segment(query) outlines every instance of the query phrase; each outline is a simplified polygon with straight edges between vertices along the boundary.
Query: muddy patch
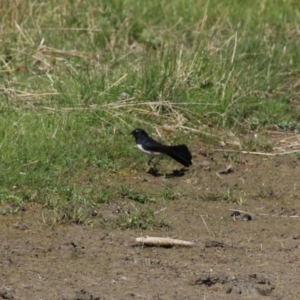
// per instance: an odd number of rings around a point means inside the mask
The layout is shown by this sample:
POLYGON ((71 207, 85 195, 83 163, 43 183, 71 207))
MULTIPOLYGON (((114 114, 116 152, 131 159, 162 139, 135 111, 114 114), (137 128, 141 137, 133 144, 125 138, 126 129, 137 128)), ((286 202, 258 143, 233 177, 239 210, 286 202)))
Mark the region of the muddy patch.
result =
POLYGON ((127 182, 133 191, 142 189, 158 193, 154 202, 146 204, 155 212, 154 219, 160 221, 145 229, 112 226, 121 215, 127 217, 138 208, 133 199, 117 200, 102 207, 102 211, 93 218, 93 226, 73 225, 64 226, 60 225, 52 226, 44 219, 45 212, 43 207, 28 204, 21 214, 0 216, 0 278, 0 299, 64 299, 68 300, 123 299, 300 299, 299 281, 300 257, 299 219, 300 213, 299 192, 300 161, 291 156, 269 158, 247 155, 231 157, 230 161, 220 154, 208 159, 200 155, 195 158, 194 166, 182 176, 169 178, 147 174, 136 174, 127 182), (141 236, 167 237, 194 242, 194 247, 148 247, 144 245, 132 246, 132 239, 141 236), (219 174, 219 170, 225 170, 230 165, 232 171, 219 174), (169 194, 163 197, 166 188, 169 194))

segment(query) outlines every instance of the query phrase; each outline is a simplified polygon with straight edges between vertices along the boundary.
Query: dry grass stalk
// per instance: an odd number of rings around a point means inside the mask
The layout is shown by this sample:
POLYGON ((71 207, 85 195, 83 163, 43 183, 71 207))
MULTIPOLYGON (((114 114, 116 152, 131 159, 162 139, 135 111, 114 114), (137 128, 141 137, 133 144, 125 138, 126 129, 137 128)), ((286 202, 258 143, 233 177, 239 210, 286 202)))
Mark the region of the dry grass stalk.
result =
POLYGON ((244 154, 258 155, 265 156, 273 156, 286 155, 300 152, 300 149, 296 150, 280 152, 257 152, 242 150, 241 151, 239 150, 219 149, 213 149, 210 151, 217 152, 228 152, 244 154))
POLYGON ((207 231, 209 235, 211 234, 205 220, 201 214, 200 216, 201 218, 207 231))

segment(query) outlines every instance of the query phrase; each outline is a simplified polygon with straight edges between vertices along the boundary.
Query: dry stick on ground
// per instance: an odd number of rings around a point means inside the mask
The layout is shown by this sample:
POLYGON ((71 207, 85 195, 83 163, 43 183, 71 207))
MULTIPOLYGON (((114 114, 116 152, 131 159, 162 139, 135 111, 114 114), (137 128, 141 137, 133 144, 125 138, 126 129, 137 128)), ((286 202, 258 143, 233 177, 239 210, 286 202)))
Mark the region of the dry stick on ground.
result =
POLYGON ((209 235, 211 234, 205 220, 204 219, 202 215, 200 215, 201 218, 207 231, 209 235))
POLYGON ((147 245, 152 246, 163 246, 167 247, 176 246, 193 246, 196 244, 195 243, 187 241, 176 239, 171 238, 167 237, 153 237, 145 236, 147 237, 142 237, 134 238, 134 242, 137 244, 147 245))
POLYGON ((291 154, 295 153, 300 152, 300 149, 296 150, 283 152, 275 153, 268 153, 260 152, 244 151, 236 150, 218 149, 213 149, 209 151, 220 152, 229 152, 245 154, 259 155, 266 156, 271 156, 284 155, 291 154))
MULTIPOLYGON (((284 211, 285 210, 280 211, 279 213, 273 214, 272 215, 270 214, 261 213, 256 215, 263 216, 269 216, 276 217, 274 216, 289 217, 296 218, 300 217, 299 215, 288 216, 282 215, 284 211)), ((236 209, 230 209, 228 210, 235 212, 233 211, 237 211, 241 213, 245 213, 251 215, 253 215, 254 217, 255 214, 240 210, 236 209)))

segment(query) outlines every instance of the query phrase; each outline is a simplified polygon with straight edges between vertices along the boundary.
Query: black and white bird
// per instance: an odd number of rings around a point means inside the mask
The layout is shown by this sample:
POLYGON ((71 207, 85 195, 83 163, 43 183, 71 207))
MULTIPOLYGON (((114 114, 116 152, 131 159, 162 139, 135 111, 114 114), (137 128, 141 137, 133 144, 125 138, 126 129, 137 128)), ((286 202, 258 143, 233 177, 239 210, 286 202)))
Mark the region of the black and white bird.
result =
POLYGON ((187 146, 185 145, 180 145, 170 146, 164 145, 158 142, 153 139, 142 129, 134 129, 131 133, 134 137, 138 148, 143 152, 151 157, 148 163, 149 166, 153 158, 165 155, 169 156, 184 166, 189 167, 192 163, 192 156, 187 146))

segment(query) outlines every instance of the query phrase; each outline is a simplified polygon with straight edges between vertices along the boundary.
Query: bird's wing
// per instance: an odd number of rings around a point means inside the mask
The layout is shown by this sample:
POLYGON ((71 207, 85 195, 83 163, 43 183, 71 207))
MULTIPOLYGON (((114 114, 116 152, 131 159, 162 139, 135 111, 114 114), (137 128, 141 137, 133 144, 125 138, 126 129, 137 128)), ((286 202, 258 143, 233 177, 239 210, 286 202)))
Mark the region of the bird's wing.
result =
POLYGON ((148 136, 147 142, 146 140, 143 144, 144 149, 148 151, 154 152, 158 152, 167 154, 169 149, 168 150, 168 146, 163 145, 160 143, 156 141, 149 137, 148 136))

